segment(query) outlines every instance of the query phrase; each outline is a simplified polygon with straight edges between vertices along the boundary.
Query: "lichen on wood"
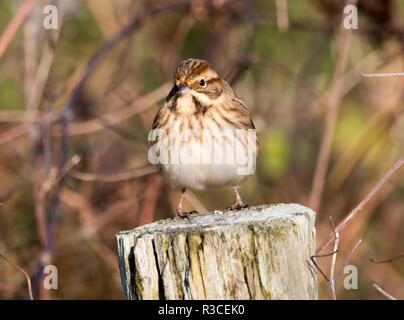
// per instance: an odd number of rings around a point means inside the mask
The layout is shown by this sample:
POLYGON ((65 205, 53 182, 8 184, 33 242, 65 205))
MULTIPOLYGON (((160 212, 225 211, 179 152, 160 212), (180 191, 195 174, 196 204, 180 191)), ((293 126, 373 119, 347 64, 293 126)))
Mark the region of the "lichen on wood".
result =
POLYGON ((117 236, 119 263, 123 288, 127 299, 183 299, 187 300, 218 299, 317 299, 316 274, 310 266, 310 257, 315 251, 315 230, 314 226, 315 212, 298 204, 283 204, 270 206, 266 205, 226 213, 218 212, 192 216, 188 219, 166 219, 127 231, 119 232, 117 236))

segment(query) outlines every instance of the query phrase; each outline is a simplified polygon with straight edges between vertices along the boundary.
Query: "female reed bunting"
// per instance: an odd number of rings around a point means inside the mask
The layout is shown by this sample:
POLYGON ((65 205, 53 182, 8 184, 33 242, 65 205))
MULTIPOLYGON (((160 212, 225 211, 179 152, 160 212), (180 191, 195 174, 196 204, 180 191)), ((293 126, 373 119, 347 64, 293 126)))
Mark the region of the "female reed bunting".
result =
POLYGON ((235 203, 226 210, 236 210, 247 207, 243 202, 237 190, 238 186, 254 173, 258 142, 255 133, 255 128, 245 104, 241 101, 227 82, 219 77, 206 61, 199 59, 189 59, 180 63, 175 72, 174 85, 154 119, 152 131, 148 139, 153 141, 152 147, 149 151, 149 160, 153 163, 159 165, 164 176, 174 188, 182 190, 178 207, 174 217, 185 217, 192 212, 184 212, 182 205, 185 189, 204 190, 219 187, 232 186, 236 195, 235 203))

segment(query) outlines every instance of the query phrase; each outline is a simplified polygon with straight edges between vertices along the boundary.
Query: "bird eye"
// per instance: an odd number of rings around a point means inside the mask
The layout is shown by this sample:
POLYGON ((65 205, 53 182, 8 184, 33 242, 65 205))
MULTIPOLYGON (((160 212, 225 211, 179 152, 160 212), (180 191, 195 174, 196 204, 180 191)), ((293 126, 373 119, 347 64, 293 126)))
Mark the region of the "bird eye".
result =
POLYGON ((202 78, 200 81, 200 86, 204 87, 206 84, 204 79, 202 78))

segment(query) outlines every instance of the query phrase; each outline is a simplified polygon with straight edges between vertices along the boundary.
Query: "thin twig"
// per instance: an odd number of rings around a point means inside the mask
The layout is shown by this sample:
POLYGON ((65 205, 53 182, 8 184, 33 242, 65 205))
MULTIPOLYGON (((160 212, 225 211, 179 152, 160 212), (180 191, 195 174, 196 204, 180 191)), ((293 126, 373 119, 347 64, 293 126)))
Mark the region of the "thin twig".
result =
POLYGON ((397 300, 397 298, 396 298, 382 289, 381 287, 374 283, 373 286, 376 290, 386 297, 391 300, 397 300))
POLYGON ((327 282, 331 281, 329 279, 317 264, 314 259, 314 258, 318 258, 327 257, 333 255, 337 253, 337 251, 333 251, 333 252, 327 254, 319 255, 314 255, 310 257, 311 260, 317 269, 322 275, 326 280, 327 282))
POLYGON ((96 21, 101 32, 106 39, 113 34, 118 28, 113 12, 112 3, 108 1, 104 1, 101 5, 98 0, 85 0, 86 4, 92 13, 96 21))
POLYGON ((278 29, 282 32, 288 31, 289 27, 289 22, 287 4, 286 0, 276 0, 276 12, 278 29))
POLYGON ((334 276, 335 272, 336 261, 339 244, 340 237, 338 232, 334 226, 333 220, 331 216, 330 221, 332 229, 332 234, 335 240, 334 249, 332 253, 321 255, 314 255, 310 257, 311 260, 317 269, 327 282, 330 288, 331 292, 332 300, 336 300, 335 284, 339 277, 350 260, 354 252, 355 252, 362 240, 359 240, 352 250, 348 257, 340 269, 336 276, 334 276), (332 259, 330 271, 330 277, 328 278, 315 262, 314 258, 319 257, 326 257, 328 256, 332 256, 332 259))
POLYGON ((8 47, 8 46, 14 36, 33 8, 37 0, 26 0, 24 4, 20 8, 0 37, 0 59, 8 47))
POLYGON ((202 203, 198 198, 191 190, 187 190, 184 196, 185 196, 185 199, 189 202, 191 206, 201 213, 202 212, 209 212, 209 211, 202 203))
POLYGON ((0 134, 0 145, 8 142, 14 139, 22 136, 29 132, 29 127, 24 123, 9 129, 6 131, 0 134))
POLYGON ((49 178, 43 183, 41 190, 44 194, 48 193, 51 188, 62 179, 63 179, 71 169, 81 161, 81 157, 77 155, 75 155, 69 160, 61 170, 51 170, 49 178))
MULTIPOLYGON (((397 172, 404 163, 404 154, 393 166, 377 183, 356 207, 340 222, 336 228, 336 231, 339 232, 343 230, 346 226, 363 208, 373 197, 388 180, 397 172)), ((319 247, 315 253, 318 254, 330 243, 333 238, 333 232, 328 237, 319 247)))
POLYGON ((330 216, 330 221, 335 240, 334 249, 335 254, 332 255, 332 260, 330 272, 330 276, 329 285, 331 290, 332 300, 336 300, 335 284, 335 280, 336 280, 334 277, 336 260, 339 243, 340 238, 338 232, 336 232, 333 222, 332 218, 330 216))
POLYGON ((401 254, 395 257, 385 260, 376 260, 372 258, 368 259, 373 263, 378 264, 388 263, 404 257, 404 253, 401 253, 401 254))
MULTIPOLYGON (((70 125, 69 135, 79 135, 91 133, 104 129, 108 126, 116 125, 123 121, 124 121, 137 114, 144 111, 154 105, 166 95, 171 86, 171 83, 167 82, 156 89, 141 97, 136 98, 128 107, 118 109, 94 119, 80 122, 72 122, 70 125)), ((54 133, 60 136, 60 132, 54 133)))
POLYGON ((359 74, 363 77, 397 77, 404 76, 404 73, 375 73, 369 74, 360 72, 362 73, 359 74))
POLYGON ((348 263, 350 260, 353 254, 357 249, 360 244, 361 244, 362 240, 361 238, 356 244, 351 251, 351 252, 340 269, 335 278, 335 281, 337 281, 340 276, 348 263))
MULTIPOLYGON (((166 95, 171 86, 171 83, 167 82, 145 95, 134 100, 130 106, 113 111, 109 113, 90 120, 79 122, 74 122, 70 123, 69 136, 82 135, 96 132, 105 129, 116 131, 112 126, 120 123, 139 113, 144 111, 154 105, 166 95)), ((0 114, 0 122, 13 122, 22 121, 23 123, 17 126, 13 127, 2 133, 0 133, 0 145, 22 136, 28 133, 30 127, 28 122, 33 122, 38 123, 42 122, 44 117, 37 112, 33 112, 27 111, 23 112, 13 111, 2 111, 0 114)), ((48 117, 48 123, 51 123, 60 120, 60 115, 54 114, 50 114, 48 117)), ((52 136, 61 136, 63 132, 58 128, 52 132, 52 136)))
POLYGON ((158 168, 154 166, 148 166, 143 168, 138 169, 128 172, 112 174, 107 174, 85 173, 81 172, 72 170, 69 175, 76 179, 84 181, 91 181, 114 182, 120 182, 137 178, 154 173, 158 171, 158 168))
POLYGON ((87 199, 83 195, 78 192, 75 192, 64 187, 60 196, 62 201, 71 207, 76 209, 80 214, 80 219, 83 220, 81 227, 59 241, 55 246, 55 255, 62 255, 63 250, 68 245, 79 241, 82 239, 89 239, 92 235, 97 233, 103 227, 121 215, 128 212, 128 210, 136 210, 136 202, 131 198, 116 203, 106 210, 102 212, 93 212, 93 208, 87 199))
POLYGON ((143 197, 143 201, 140 212, 143 213, 139 216, 137 225, 141 226, 153 222, 155 219, 155 211, 158 203, 158 199, 161 193, 163 182, 162 176, 158 174, 148 176, 147 186, 144 191, 143 197))
POLYGON ((396 119, 396 115, 402 106, 394 103, 377 111, 375 115, 372 116, 356 138, 353 138, 351 143, 344 149, 343 153, 337 161, 334 167, 330 171, 329 175, 330 187, 330 193, 340 188, 358 164, 365 156, 374 145, 375 141, 381 137, 386 131, 390 129, 396 119))
POLYGON ((24 269, 14 262, 8 258, 4 255, 0 253, 0 257, 1 257, 6 261, 15 267, 24 274, 27 280, 29 296, 32 301, 33 299, 32 288, 31 284, 31 280, 28 274, 24 269))

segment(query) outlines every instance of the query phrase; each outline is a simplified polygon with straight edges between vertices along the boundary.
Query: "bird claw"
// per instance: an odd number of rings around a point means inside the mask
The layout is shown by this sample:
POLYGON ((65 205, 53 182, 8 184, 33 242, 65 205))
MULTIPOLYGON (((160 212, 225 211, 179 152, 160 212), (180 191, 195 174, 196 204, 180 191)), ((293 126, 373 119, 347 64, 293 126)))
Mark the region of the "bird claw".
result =
POLYGON ((225 211, 226 212, 232 211, 236 211, 244 209, 250 207, 246 204, 242 203, 235 203, 234 205, 230 206, 227 207, 225 211))
POLYGON ((195 210, 187 211, 189 212, 183 211, 178 211, 178 210, 173 214, 172 218, 179 219, 177 218, 185 219, 189 219, 189 216, 194 214, 198 214, 199 213, 195 210))

